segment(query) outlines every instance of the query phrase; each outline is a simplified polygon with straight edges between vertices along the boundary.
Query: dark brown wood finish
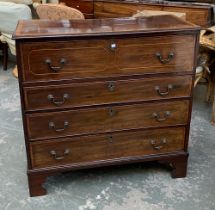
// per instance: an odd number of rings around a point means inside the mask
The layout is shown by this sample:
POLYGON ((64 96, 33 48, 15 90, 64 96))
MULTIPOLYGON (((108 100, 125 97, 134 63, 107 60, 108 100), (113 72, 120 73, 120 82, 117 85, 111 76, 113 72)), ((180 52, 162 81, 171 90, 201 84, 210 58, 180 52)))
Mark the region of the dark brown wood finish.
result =
POLYGON ((192 72, 193 68, 194 49, 195 39, 192 35, 182 36, 176 36, 132 38, 123 39, 115 38, 110 40, 104 39, 94 39, 90 41, 84 40, 76 40, 68 42, 43 43, 28 43, 24 45, 22 51, 26 53, 23 56, 23 63, 26 70, 24 76, 24 80, 31 81, 53 80, 73 78, 79 78, 108 77, 112 76, 138 74, 136 75, 155 73, 187 71, 192 72), (55 70, 54 66, 60 69, 59 70, 55 70), (60 63, 63 59, 66 63, 60 63), (41 49, 41 45, 43 45, 43 49, 41 49), (114 50, 111 46, 115 46, 114 50), (50 60, 50 64, 46 62, 50 60), (86 50, 88 53, 86 56, 86 50))
MULTIPOLYGON (((27 168, 28 170, 32 168, 31 164, 30 155, 29 143, 27 134, 27 130, 25 114, 24 99, 23 83, 21 75, 21 71, 20 70, 22 69, 21 54, 20 47, 21 43, 17 42, 16 43, 16 50, 17 68, 19 77, 18 78, 19 85, 20 99, 21 108, 22 116, 23 127, 24 135, 25 144, 26 148, 27 164, 27 168)), ((29 184, 29 188, 30 190, 30 186, 29 184)), ((29 189, 29 193, 31 193, 30 191, 29 189)))
POLYGON ((183 151, 184 145, 185 127, 180 128, 164 129, 160 129, 144 131, 132 132, 110 133, 105 135, 78 137, 70 138, 66 138, 55 141, 47 141, 35 142, 30 144, 31 150, 30 148, 31 153, 32 165, 34 168, 38 168, 77 163, 113 159, 122 157, 137 156, 169 153, 172 152, 179 151, 183 151))
POLYGON ((163 17, 132 19, 128 18, 114 19, 74 21, 21 21, 14 36, 16 40, 20 90, 22 102, 23 119, 28 159, 28 166, 29 188, 31 197, 47 193, 42 186, 47 177, 63 171, 148 161, 158 161, 172 166, 172 177, 182 177, 186 176, 187 159, 188 155, 187 151, 191 106, 192 88, 195 65, 199 27, 168 15, 163 17), (174 51, 174 55, 170 54, 174 51))
POLYGON ((164 164, 172 168, 171 174, 172 178, 181 178, 186 177, 187 173, 187 166, 188 156, 189 156, 188 154, 184 154, 184 155, 177 156, 170 159, 166 158, 168 159, 159 160, 158 162, 162 164, 164 164))
POLYGON ((90 39, 96 37, 100 39, 103 37, 112 39, 114 35, 116 39, 119 36, 129 37, 137 35, 139 37, 149 34, 159 34, 161 33, 167 35, 168 33, 172 34, 176 33, 180 35, 183 29, 183 34, 189 33, 196 33, 196 30, 200 30, 200 27, 176 17, 172 17, 171 15, 163 15, 162 18, 159 16, 141 18, 134 18, 130 17, 118 18, 96 19, 78 20, 62 20, 58 21, 44 20, 20 20, 18 24, 17 28, 13 36, 14 40, 23 39, 30 41, 36 37, 38 42, 41 40, 49 39, 50 42, 58 40, 63 38, 63 40, 68 38, 73 39, 77 38, 80 40, 87 37, 90 39), (54 38, 51 41, 50 38, 54 38))
POLYGON ((117 106, 110 105, 103 108, 95 108, 74 110, 63 112, 32 114, 27 114, 26 117, 28 129, 28 135, 30 140, 36 140, 44 138, 53 138, 70 135, 91 134, 95 133, 112 132, 120 130, 124 130, 141 128, 156 127, 160 127, 186 124, 188 119, 189 101, 181 101, 173 102, 141 104, 117 106))
MULTIPOLYGON (((166 11, 184 13, 186 14, 186 20, 205 28, 209 27, 209 26, 213 25, 213 11, 212 6, 204 4, 191 4, 195 0, 188 2, 189 1, 183 2, 177 2, 177 0, 173 1, 158 2, 152 1, 146 0, 148 1, 140 1, 134 0, 130 1, 112 0, 60 0, 60 2, 64 3, 68 6, 78 9, 83 12, 86 18, 91 18, 94 16, 97 18, 111 18, 131 16, 139 11, 143 10, 166 11)), ((203 0, 199 0, 200 2, 205 3, 212 3, 212 0, 205 1, 203 0)))
POLYGON ((164 3, 147 2, 141 1, 142 2, 134 1, 127 1, 101 0, 97 0, 95 1, 94 2, 94 16, 97 18, 115 18, 120 17, 131 16, 139 11, 144 10, 166 11, 184 13, 186 14, 186 20, 200 26, 204 28, 206 28, 212 25, 213 25, 213 11, 212 6, 208 5, 197 5, 185 3, 168 2, 164 3))
POLYGON ((189 76, 185 76, 165 77, 158 77, 124 80, 96 82, 85 82, 87 83, 61 85, 60 87, 57 85, 46 86, 32 87, 28 87, 24 88, 25 102, 25 109, 28 111, 51 110, 56 109, 69 108, 94 105, 114 103, 142 101, 155 100, 175 98, 182 97, 190 97, 192 80, 192 76, 188 75, 189 76))
POLYGON ((61 0, 58 2, 63 3, 67 6, 75 8, 79 10, 83 13, 84 13, 85 18, 93 18, 94 16, 94 1, 92 0, 61 0))
POLYGON ((136 163, 152 161, 155 161, 162 164, 167 166, 171 170, 171 174, 172 178, 181 178, 186 177, 187 169, 188 153, 180 151, 176 151, 173 153, 167 153, 163 154, 151 155, 132 157, 124 157, 109 160, 101 161, 97 161, 81 163, 70 165, 64 165, 55 167, 37 168, 39 169, 28 170, 28 177, 30 196, 37 196, 46 195, 47 192, 43 185, 47 177, 57 175, 61 172, 74 171, 74 170, 87 169, 108 166, 122 165, 136 163))
POLYGON ((49 177, 58 174, 56 173, 51 172, 39 173, 33 173, 33 174, 29 172, 28 171, 28 176, 29 190, 30 196, 38 196, 45 195, 47 193, 45 188, 44 188, 43 184, 46 180, 48 176, 49 177))

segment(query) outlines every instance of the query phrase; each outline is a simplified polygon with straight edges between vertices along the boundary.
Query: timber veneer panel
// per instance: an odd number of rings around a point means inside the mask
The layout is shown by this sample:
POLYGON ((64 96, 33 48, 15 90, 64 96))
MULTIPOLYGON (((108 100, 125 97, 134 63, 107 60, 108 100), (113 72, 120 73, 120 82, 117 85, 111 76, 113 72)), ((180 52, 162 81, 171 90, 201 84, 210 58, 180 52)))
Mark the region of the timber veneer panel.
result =
POLYGON ((183 151, 184 145, 185 127, 179 127, 181 128, 163 129, 157 129, 148 131, 128 132, 114 133, 98 135, 94 136, 95 135, 81 137, 65 138, 59 140, 53 141, 44 141, 31 143, 30 147, 32 162, 33 167, 38 168, 61 165, 82 163, 92 161, 102 161, 106 159, 113 159, 132 156, 140 156, 152 154, 159 154, 178 151, 183 151), (58 157, 58 161, 54 159, 55 152, 58 157), (59 158, 65 156, 65 158, 59 158))
MULTIPOLYGON (((212 6, 204 4, 196 4, 196 1, 184 2, 175 0, 171 1, 166 1, 156 2, 147 0, 147 1, 141 0, 143 1, 129 0, 122 1, 118 0, 59 0, 64 3, 68 6, 78 9, 83 12, 86 18, 94 18, 92 17, 101 18, 111 18, 131 16, 139 11, 143 10, 166 11, 184 13, 186 14, 186 20, 198 25, 204 28, 210 27, 214 23, 213 12, 212 6)), ((215 4, 214 0, 209 1, 200 0, 198 2, 215 4)))
POLYGON ((93 0, 61 0, 58 2, 66 4, 66 6, 67 6, 75 8, 79 10, 83 13, 84 13, 85 18, 93 18, 94 14, 93 15, 94 9, 94 4, 93 0))
MULTIPOLYGON (((187 71, 192 72, 193 68, 193 61, 195 54, 194 45, 195 47, 195 38, 190 35, 173 35, 163 37, 159 36, 151 37, 128 38, 120 39, 116 38, 112 39, 91 39, 90 42, 86 40, 73 40, 69 42, 63 42, 31 43, 23 44, 22 49, 23 53, 23 63, 25 70, 23 79, 29 81, 56 80, 74 78, 88 78, 117 76, 135 74, 139 75, 146 74, 151 74, 167 72, 178 72, 187 71), (54 71, 49 71, 51 67, 54 71), (115 47, 112 49, 113 42, 115 47), (53 68, 58 65, 56 69, 53 68)), ((120 31, 120 25, 116 24, 115 28, 119 27, 120 31)))
POLYGON ((26 116, 28 135, 30 140, 36 140, 46 138, 53 138, 71 135, 71 136, 78 135, 109 132, 132 129, 154 127, 160 127, 178 125, 183 125, 187 123, 189 110, 189 100, 181 101, 152 103, 140 104, 117 106, 110 105, 106 107, 92 108, 75 110, 56 112, 28 114, 26 116))
POLYGON ((139 2, 135 1, 118 1, 110 0, 112 1, 104 0, 97 0, 95 1, 94 2, 94 16, 97 18, 107 18, 105 17, 113 18, 120 17, 131 16, 139 11, 144 10, 166 11, 175 12, 185 13, 186 15, 186 20, 198 25, 204 28, 210 27, 213 23, 213 11, 212 6, 208 5, 200 5, 184 3, 168 2, 162 3, 148 2, 150 1, 145 2, 143 1, 139 2))
POLYGON ((181 97, 190 97, 192 80, 192 75, 182 75, 184 76, 166 77, 156 77, 135 79, 125 80, 118 80, 94 82, 93 83, 89 82, 72 84, 64 84, 59 87, 59 85, 55 85, 34 87, 25 87, 24 90, 25 105, 25 109, 29 111, 42 110, 48 110, 77 107, 104 104, 126 102, 128 103, 131 102, 166 99, 181 97))

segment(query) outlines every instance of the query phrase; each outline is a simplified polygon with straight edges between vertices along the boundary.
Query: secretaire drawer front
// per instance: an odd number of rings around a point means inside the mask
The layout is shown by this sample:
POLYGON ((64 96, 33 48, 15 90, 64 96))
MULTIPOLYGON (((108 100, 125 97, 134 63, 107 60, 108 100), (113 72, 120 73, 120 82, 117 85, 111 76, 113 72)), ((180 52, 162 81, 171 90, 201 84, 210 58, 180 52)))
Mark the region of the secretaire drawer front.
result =
POLYGON ((89 134, 106 132, 110 132, 118 130, 122 130, 134 128, 160 127, 164 126, 168 126, 187 123, 189 106, 189 101, 185 100, 181 101, 170 102, 160 103, 151 103, 131 105, 121 106, 112 106, 101 108, 94 108, 75 110, 70 111, 58 112, 35 114, 30 114, 26 115, 27 124, 28 130, 28 135, 31 140, 41 139, 46 138, 53 138, 61 136, 85 134, 89 134))
POLYGON ((30 43, 22 45, 22 59, 24 70, 23 81, 42 81, 64 79, 91 78, 98 77, 98 78, 122 75, 122 76, 160 73, 177 72, 185 71, 190 73, 193 69, 193 65, 195 38, 194 36, 188 35, 181 36, 171 35, 173 36, 157 37, 149 37, 129 38, 119 39, 115 38, 111 39, 103 39, 99 40, 95 39, 89 40, 75 40, 64 42, 30 43))
POLYGON ((193 71, 193 60, 195 52, 194 45, 195 47, 195 37, 187 35, 188 36, 171 36, 147 38, 138 39, 140 38, 128 39, 123 39, 119 40, 119 46, 116 50, 116 66, 122 71, 137 71, 141 70, 145 73, 161 73, 166 72, 189 71, 193 71), (186 39, 189 42, 185 42, 186 39))
POLYGON ((105 49, 106 45, 107 45, 105 40, 93 40, 89 41, 85 40, 76 40, 78 41, 63 42, 59 42, 35 43, 23 45, 23 50, 26 54, 23 59, 25 66, 25 71, 24 80, 51 80, 64 79, 79 77, 84 78, 86 72, 94 72, 101 69, 101 71, 106 69, 106 67, 110 61, 110 56, 107 54, 111 53, 105 49), (24 58, 26 55, 29 59, 24 58), (24 61, 26 59, 27 62, 24 61))
POLYGON ((66 138, 60 140, 54 141, 47 140, 40 142, 35 142, 30 144, 30 148, 32 167, 35 168, 47 167, 88 162, 112 159, 158 154, 179 151, 184 149, 185 128, 175 128, 173 129, 159 129, 147 131, 129 132, 116 133, 104 135, 93 136, 89 136, 66 138))
POLYGON ((92 105, 124 102, 143 101, 162 99, 174 98, 179 97, 189 97, 191 89, 192 81, 192 76, 176 76, 174 77, 165 77, 153 78, 137 79, 129 80, 111 81, 88 83, 82 83, 65 85, 47 86, 24 88, 25 102, 25 106, 26 110, 58 109, 84 106, 88 105, 92 105))

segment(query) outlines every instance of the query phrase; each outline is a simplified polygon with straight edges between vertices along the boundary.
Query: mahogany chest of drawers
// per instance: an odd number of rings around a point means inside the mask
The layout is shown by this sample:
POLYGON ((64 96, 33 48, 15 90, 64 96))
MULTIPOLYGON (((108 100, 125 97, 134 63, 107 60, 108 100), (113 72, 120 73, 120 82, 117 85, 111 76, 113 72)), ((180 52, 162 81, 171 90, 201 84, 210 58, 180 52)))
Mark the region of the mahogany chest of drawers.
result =
POLYGON ((66 20, 57 22, 40 20, 20 21, 14 36, 16 40, 18 69, 25 139, 28 162, 28 175, 30 196, 44 195, 46 192, 42 185, 47 177, 64 171, 103 166, 149 161, 156 161, 170 165, 172 170, 172 177, 176 178, 186 176, 189 130, 192 105, 192 92, 198 46, 199 27, 172 16, 163 16, 161 17, 108 19, 80 20, 70 21, 66 20))

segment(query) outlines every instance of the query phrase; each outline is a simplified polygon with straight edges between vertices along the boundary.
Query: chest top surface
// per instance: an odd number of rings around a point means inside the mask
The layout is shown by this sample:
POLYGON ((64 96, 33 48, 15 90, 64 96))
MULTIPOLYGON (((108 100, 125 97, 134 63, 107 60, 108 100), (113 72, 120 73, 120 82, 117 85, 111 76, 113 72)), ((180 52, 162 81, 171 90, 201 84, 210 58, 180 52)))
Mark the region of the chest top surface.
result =
POLYGON ((60 37, 71 37, 94 36, 109 35, 132 34, 144 34, 162 32, 171 32, 184 30, 187 31, 192 31, 199 30, 199 27, 193 24, 180 19, 176 17, 170 15, 166 15, 161 17, 159 16, 139 18, 134 18, 130 17, 126 18, 116 18, 96 19, 74 20, 62 20, 58 21, 42 20, 20 20, 18 24, 17 29, 13 36, 14 39, 22 39, 26 38, 28 39, 35 38, 60 37))

